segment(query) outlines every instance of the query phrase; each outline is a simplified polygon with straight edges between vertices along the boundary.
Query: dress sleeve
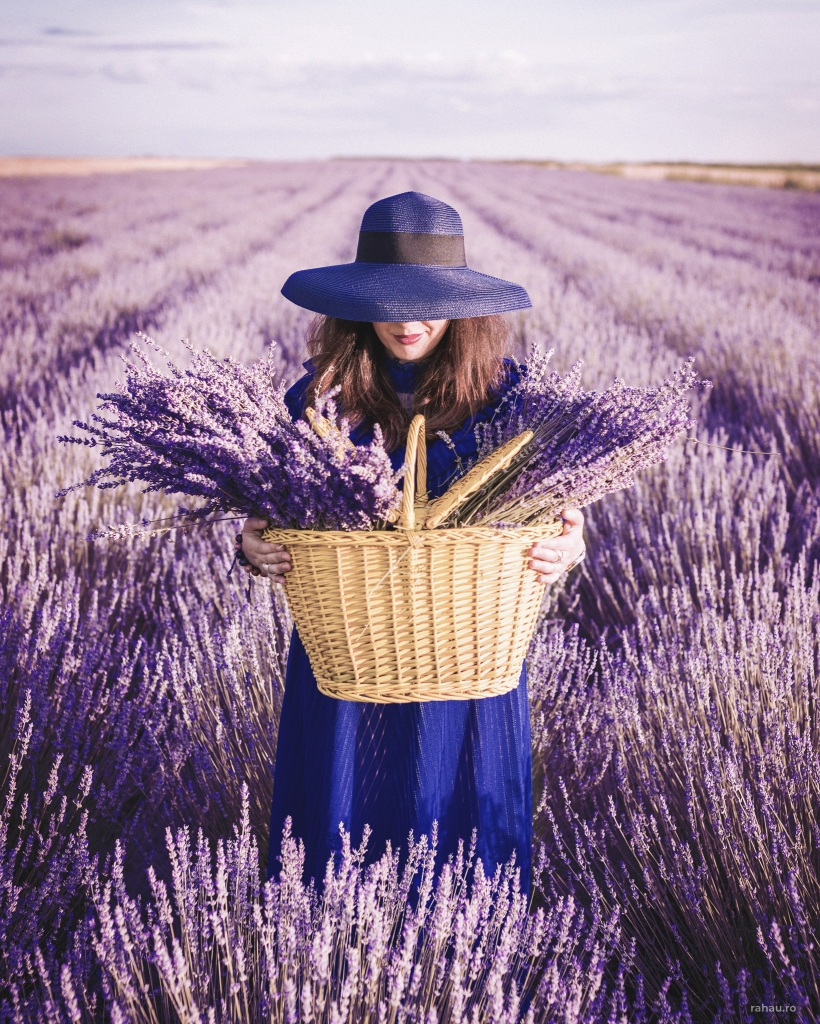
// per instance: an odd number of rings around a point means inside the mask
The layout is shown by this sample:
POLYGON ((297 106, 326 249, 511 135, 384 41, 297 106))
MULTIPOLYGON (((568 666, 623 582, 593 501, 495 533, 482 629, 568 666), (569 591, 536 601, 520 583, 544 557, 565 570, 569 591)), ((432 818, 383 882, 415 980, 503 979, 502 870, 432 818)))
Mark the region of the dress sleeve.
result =
POLYGON ((308 362, 304 364, 308 372, 293 384, 285 394, 284 400, 292 419, 297 420, 303 417, 307 403, 307 393, 315 375, 312 363, 308 362))

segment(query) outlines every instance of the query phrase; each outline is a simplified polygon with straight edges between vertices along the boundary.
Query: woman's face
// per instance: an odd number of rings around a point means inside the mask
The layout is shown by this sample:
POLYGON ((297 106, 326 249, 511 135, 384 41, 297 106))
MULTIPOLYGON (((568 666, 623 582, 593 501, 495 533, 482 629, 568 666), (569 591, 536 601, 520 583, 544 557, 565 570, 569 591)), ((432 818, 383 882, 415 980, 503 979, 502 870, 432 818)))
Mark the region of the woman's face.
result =
POLYGON ((378 337, 390 354, 403 361, 416 361, 431 355, 446 331, 449 320, 422 321, 393 323, 385 322, 374 322, 373 326, 378 337))

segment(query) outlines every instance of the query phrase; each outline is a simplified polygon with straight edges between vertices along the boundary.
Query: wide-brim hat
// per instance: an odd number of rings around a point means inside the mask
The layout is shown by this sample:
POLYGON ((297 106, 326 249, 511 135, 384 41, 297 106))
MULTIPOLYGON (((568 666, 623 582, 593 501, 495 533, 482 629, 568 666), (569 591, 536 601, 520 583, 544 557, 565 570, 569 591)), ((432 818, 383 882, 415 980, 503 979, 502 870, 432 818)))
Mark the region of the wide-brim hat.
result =
POLYGON ((462 222, 455 208, 419 192, 406 192, 377 201, 366 210, 361 224, 356 260, 352 263, 307 269, 291 274, 281 291, 293 303, 318 313, 346 320, 396 323, 419 320, 468 318, 528 308, 532 305, 526 290, 519 285, 472 270, 467 267, 462 222))

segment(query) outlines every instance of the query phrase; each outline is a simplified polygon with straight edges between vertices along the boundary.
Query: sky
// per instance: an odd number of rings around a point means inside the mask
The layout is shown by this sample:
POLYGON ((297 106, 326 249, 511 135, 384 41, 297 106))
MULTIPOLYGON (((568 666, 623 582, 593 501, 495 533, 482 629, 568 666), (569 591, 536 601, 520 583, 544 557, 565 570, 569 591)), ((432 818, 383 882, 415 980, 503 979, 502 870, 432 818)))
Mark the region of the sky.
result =
POLYGON ((603 161, 688 160, 719 162, 820 162, 820 0, 378 0, 0 0, 0 152, 4 155, 176 156, 287 159, 339 156, 382 156, 603 161))

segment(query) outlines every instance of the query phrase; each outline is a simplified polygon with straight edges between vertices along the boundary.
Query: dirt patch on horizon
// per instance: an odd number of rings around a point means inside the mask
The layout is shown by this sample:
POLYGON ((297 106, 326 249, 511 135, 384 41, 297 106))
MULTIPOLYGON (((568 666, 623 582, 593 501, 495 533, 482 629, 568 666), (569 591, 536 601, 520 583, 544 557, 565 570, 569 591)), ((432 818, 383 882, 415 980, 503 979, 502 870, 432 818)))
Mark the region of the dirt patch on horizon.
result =
POLYGON ((131 158, 57 157, 0 157, 0 177, 73 176, 96 174, 112 174, 139 171, 156 171, 206 169, 244 166, 248 161, 220 159, 143 157, 131 158))

